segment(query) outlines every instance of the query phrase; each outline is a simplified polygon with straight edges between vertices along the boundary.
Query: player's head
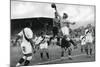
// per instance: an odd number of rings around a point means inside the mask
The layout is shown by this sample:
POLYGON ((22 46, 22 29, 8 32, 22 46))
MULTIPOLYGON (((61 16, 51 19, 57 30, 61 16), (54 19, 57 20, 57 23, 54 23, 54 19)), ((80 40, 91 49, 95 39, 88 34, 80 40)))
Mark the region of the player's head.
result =
POLYGON ((85 31, 85 34, 88 34, 89 32, 89 30, 87 28, 85 31))
POLYGON ((68 14, 67 13, 63 13, 63 17, 64 19, 68 18, 68 14))
POLYGON ((51 6, 52 8, 56 8, 56 7, 55 3, 52 3, 51 6))

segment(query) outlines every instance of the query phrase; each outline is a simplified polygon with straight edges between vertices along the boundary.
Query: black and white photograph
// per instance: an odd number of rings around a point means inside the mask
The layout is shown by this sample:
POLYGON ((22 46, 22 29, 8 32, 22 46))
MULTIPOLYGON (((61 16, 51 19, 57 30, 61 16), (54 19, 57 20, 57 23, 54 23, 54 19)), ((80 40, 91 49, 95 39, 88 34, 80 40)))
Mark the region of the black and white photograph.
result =
POLYGON ((95 19, 96 19, 95 5, 83 5, 79 4, 61 3, 47 2, 43 2, 29 1, 11 0, 10 7, 10 49, 10 67, 30 66, 39 65, 56 64, 69 63, 88 62, 94 62, 95 60, 95 31, 96 23, 95 19))

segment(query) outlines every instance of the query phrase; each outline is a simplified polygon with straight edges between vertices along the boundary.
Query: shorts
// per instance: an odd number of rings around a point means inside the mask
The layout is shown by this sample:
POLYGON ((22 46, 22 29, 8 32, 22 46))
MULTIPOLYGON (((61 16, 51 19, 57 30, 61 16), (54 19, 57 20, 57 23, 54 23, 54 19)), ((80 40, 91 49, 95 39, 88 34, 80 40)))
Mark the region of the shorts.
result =
POLYGON ((48 47, 48 43, 46 41, 45 43, 41 43, 40 45, 40 49, 47 49, 48 47))
POLYGON ((71 43, 65 39, 63 38, 61 41, 61 48, 69 48, 71 45, 71 43))
POLYGON ((91 49, 93 46, 93 44, 88 42, 86 44, 86 49, 91 49))

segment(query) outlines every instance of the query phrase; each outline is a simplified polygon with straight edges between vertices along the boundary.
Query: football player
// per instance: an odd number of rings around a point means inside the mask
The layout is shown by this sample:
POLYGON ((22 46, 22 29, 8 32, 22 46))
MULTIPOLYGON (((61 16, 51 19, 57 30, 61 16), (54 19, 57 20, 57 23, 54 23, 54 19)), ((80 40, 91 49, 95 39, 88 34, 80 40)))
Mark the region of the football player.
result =
POLYGON ((29 65, 30 61, 32 58, 32 50, 34 47, 32 39, 33 37, 33 33, 31 29, 32 28, 27 27, 25 28, 18 33, 17 38, 15 42, 16 44, 19 38, 20 40, 20 37, 22 37, 22 41, 21 45, 20 45, 23 56, 22 57, 18 62, 16 65, 16 67, 18 67, 22 65, 23 63, 25 67, 26 66, 29 65))
POLYGON ((49 59, 48 46, 48 42, 50 37, 46 35, 45 35, 42 31, 40 35, 35 42, 36 46, 39 46, 41 59, 43 59, 43 53, 46 53, 47 58, 49 59))
POLYGON ((86 40, 86 47, 87 55, 91 56, 92 55, 92 51, 93 41, 92 30, 91 29, 87 29, 85 30, 86 40))
POLYGON ((80 36, 81 46, 81 52, 82 54, 85 50, 86 40, 86 36, 80 36))
MULTIPOLYGON (((68 18, 68 14, 67 13, 63 13, 63 16, 62 17, 59 14, 57 10, 56 5, 53 3, 51 6, 52 6, 52 8, 54 8, 55 9, 56 15, 59 18, 59 23, 60 23, 60 30, 63 36, 63 39, 62 40, 67 41, 66 43, 63 43, 65 44, 68 45, 67 43, 69 42, 72 43, 74 45, 74 47, 78 47, 76 45, 74 42, 70 37, 69 31, 70 31, 70 25, 74 25, 75 24, 75 22, 72 23, 66 19, 68 18), (66 39, 66 40, 65 40, 66 39)), ((62 54, 63 54, 63 51, 62 54)), ((70 52, 70 51, 69 51, 70 52)), ((69 53, 70 54, 70 53, 69 53)))

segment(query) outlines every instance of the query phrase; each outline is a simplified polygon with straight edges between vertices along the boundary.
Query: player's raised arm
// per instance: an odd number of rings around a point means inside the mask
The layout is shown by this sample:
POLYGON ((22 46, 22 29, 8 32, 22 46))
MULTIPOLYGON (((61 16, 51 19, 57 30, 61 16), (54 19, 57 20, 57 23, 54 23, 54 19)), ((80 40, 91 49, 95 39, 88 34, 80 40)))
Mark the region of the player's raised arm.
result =
POLYGON ((59 14, 56 6, 54 2, 53 4, 52 2, 51 7, 55 9, 55 14, 60 20, 61 18, 60 14, 59 14))
POLYGON ((58 18, 59 18, 60 21, 61 19, 61 17, 56 8, 56 13, 58 18))

